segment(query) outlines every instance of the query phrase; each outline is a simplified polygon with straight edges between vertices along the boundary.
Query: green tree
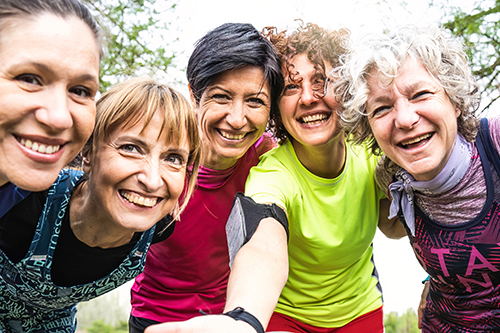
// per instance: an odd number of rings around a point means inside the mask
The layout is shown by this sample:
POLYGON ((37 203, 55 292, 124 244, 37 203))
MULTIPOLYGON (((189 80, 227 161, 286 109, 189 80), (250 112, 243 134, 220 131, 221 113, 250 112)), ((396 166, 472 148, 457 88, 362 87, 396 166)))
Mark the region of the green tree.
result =
POLYGON ((101 63, 100 92, 104 91, 111 85, 133 75, 138 74, 142 75, 165 72, 175 58, 172 48, 167 48, 175 39, 167 40, 168 36, 172 36, 172 23, 176 18, 174 14, 177 0, 83 0, 91 10, 103 29, 106 49, 105 57, 101 63))
POLYGON ((452 6, 447 8, 443 20, 443 26, 448 29, 466 45, 468 54, 470 58, 473 72, 477 77, 482 89, 482 97, 485 102, 479 113, 487 112, 495 102, 500 99, 500 4, 500 0, 480 0, 475 2, 473 11, 468 13, 464 12, 461 8, 452 6))
POLYGON ((413 309, 409 308, 405 313, 399 316, 397 312, 391 312, 385 316, 384 324, 386 333, 417 333, 421 331, 418 328, 418 321, 416 313, 413 309))
POLYGON ((87 329, 87 333, 126 333, 129 331, 128 327, 128 323, 125 321, 120 322, 117 326, 113 327, 112 325, 106 324, 103 320, 99 320, 99 321, 94 322, 91 327, 87 329))

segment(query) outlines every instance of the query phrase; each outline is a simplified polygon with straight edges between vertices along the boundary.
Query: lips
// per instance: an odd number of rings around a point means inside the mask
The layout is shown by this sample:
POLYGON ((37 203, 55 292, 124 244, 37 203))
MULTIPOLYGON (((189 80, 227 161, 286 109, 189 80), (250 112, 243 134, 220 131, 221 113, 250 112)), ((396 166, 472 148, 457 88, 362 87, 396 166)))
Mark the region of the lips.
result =
POLYGON ((418 147, 427 143, 434 133, 427 133, 425 134, 417 137, 404 141, 400 142, 398 145, 405 149, 410 149, 418 147))
POLYGON ((138 194, 125 191, 121 190, 123 191, 120 191, 120 195, 129 202, 142 207, 146 207, 150 208, 156 205, 159 200, 160 202, 161 198, 155 197, 145 197, 138 194))

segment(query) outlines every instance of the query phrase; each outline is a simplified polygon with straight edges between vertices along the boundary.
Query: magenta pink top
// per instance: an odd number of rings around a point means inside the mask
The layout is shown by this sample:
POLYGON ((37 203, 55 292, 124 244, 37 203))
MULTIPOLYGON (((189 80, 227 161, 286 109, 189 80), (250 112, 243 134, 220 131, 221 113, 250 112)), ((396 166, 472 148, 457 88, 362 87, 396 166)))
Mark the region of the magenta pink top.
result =
POLYGON ((231 169, 221 171, 200 167, 196 190, 175 228, 173 235, 163 242, 153 244, 148 252, 144 272, 137 277, 131 291, 132 316, 163 322, 181 321, 201 315, 200 310, 209 313, 222 313, 224 307, 229 271, 229 260, 225 228, 235 193, 244 191, 245 182, 251 167, 257 165, 259 156, 276 145, 274 139, 266 132, 231 169))

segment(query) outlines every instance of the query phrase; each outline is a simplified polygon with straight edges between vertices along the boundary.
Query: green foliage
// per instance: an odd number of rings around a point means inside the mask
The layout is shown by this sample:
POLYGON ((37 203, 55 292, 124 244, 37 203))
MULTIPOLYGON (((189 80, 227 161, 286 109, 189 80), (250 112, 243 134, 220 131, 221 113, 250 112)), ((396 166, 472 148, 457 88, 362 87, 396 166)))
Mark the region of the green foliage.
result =
POLYGON ((461 40, 466 45, 468 54, 470 58, 472 69, 483 89, 482 96, 486 103, 481 112, 482 113, 489 110, 493 103, 500 99, 500 82, 499 78, 500 72, 500 0, 481 0, 474 4, 475 8, 472 12, 466 13, 459 8, 455 7, 451 7, 444 19, 443 26, 448 29, 461 40))
POLYGON ((83 0, 93 12, 104 31, 104 42, 106 49, 105 57, 101 63, 100 92, 105 91, 109 86, 126 78, 138 74, 143 75, 164 72, 171 66, 175 55, 172 51, 167 51, 166 47, 173 41, 166 41, 166 36, 170 36, 169 31, 177 0, 83 0))
POLYGON ((87 329, 87 333, 126 333, 129 331, 127 322, 122 321, 115 328, 111 325, 103 323, 105 322, 101 320, 93 323, 91 327, 87 329))
POLYGON ((397 312, 391 312, 385 315, 384 324, 386 333, 419 333, 417 316, 413 309, 409 308, 402 316, 399 316, 397 312))

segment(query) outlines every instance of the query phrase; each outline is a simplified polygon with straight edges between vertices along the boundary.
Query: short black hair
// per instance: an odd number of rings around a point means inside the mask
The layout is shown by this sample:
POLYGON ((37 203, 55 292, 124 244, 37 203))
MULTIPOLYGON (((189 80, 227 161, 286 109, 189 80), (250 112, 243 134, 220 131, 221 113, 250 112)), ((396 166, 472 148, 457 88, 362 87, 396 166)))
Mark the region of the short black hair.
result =
POLYGON ((237 23, 226 23, 210 31, 197 42, 188 63, 187 72, 187 79, 196 102, 199 103, 204 92, 211 83, 222 73, 247 66, 254 66, 262 69, 271 89, 271 112, 277 108, 277 101, 283 89, 284 81, 279 59, 273 45, 262 36, 251 24, 237 23))

